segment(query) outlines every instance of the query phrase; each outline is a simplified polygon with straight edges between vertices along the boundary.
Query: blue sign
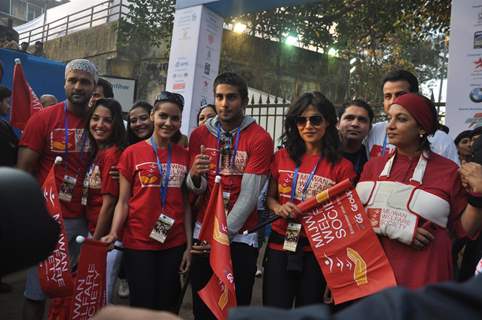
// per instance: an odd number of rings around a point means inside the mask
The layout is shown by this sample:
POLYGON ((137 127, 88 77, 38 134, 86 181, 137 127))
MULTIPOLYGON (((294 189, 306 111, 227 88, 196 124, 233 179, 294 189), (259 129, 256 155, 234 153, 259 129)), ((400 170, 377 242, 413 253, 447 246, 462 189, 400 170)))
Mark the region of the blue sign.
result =
POLYGON ((12 88, 13 72, 16 57, 20 59, 26 79, 38 97, 44 94, 52 94, 60 101, 65 99, 64 83, 65 73, 65 64, 61 62, 50 60, 46 58, 26 53, 18 50, 4 49, 0 49, 0 61, 3 67, 3 78, 1 84, 11 89, 12 88))

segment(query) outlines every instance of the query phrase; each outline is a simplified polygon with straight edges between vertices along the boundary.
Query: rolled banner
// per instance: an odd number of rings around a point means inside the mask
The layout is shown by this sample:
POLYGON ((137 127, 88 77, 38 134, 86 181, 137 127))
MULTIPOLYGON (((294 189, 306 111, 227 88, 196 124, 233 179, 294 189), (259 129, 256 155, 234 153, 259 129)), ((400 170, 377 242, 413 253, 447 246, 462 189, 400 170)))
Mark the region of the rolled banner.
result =
MULTIPOLYGON (((334 198, 335 197, 340 194, 352 187, 352 185, 349 179, 345 179, 339 183, 325 190, 320 192, 314 196, 296 205, 302 213, 302 217, 305 213, 322 203, 334 198)), ((251 229, 243 231, 243 234, 248 234, 256 232, 261 229, 277 220, 281 218, 281 216, 276 216, 257 225, 251 229)))
POLYGON ((352 187, 352 185, 349 179, 345 179, 337 184, 325 190, 320 192, 314 196, 296 205, 302 211, 300 212, 305 213, 310 210, 322 203, 334 198, 338 195, 352 187))

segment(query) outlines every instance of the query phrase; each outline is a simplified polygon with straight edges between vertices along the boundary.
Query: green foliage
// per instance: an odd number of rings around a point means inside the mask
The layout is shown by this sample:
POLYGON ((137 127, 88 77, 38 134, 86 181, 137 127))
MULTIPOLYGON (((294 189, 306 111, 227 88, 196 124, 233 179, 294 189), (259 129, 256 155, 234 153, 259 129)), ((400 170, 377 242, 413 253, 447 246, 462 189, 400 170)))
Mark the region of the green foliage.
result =
MULTIPOLYGON (((345 81, 349 82, 346 98, 357 96, 372 101, 381 102, 380 80, 384 73, 397 67, 415 71, 421 82, 442 76, 446 71, 445 56, 439 54, 445 50, 444 41, 448 33, 450 17, 450 0, 320 0, 315 3, 301 6, 282 7, 267 11, 227 18, 226 23, 242 22, 247 25, 251 35, 282 42, 288 34, 298 34, 300 46, 326 54, 330 48, 336 48, 340 58, 346 60, 345 81), (351 65, 347 62, 353 59, 357 60, 351 65)), ((175 0, 130 0, 130 17, 121 21, 120 28, 120 38, 123 43, 129 44, 141 41, 145 45, 136 47, 139 51, 144 46, 153 45, 157 46, 166 39, 161 36, 171 34, 175 0)), ((327 80, 325 75, 320 77, 320 82, 327 80)), ((281 49, 278 54, 283 54, 281 49)))
POLYGON ((120 43, 126 47, 133 44, 138 48, 153 46, 159 46, 161 42, 166 40, 170 41, 170 36, 172 32, 175 4, 175 0, 129 0, 128 5, 129 11, 129 15, 122 18, 119 24, 119 37, 120 43))

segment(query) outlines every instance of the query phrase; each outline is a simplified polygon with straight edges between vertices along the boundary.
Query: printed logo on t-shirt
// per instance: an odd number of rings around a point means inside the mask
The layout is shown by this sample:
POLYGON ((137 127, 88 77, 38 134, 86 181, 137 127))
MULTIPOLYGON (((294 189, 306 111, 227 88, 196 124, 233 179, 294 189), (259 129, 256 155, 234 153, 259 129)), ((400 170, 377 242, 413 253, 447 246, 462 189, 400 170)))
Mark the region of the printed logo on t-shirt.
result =
MULTIPOLYGON (((314 175, 305 195, 305 199, 313 197, 318 193, 334 185, 335 185, 335 181, 319 175, 314 175)), ((279 180, 278 191, 282 197, 289 198, 291 197, 291 189, 294 173, 293 171, 287 170, 279 170, 280 176, 279 180)), ((302 192, 306 182, 309 176, 309 173, 299 173, 296 185, 296 189, 295 198, 301 201, 302 197, 302 192)))
MULTIPOLYGON (((232 168, 230 162, 230 154, 221 154, 221 158, 220 162, 221 164, 220 173, 223 175, 242 175, 246 167, 248 159, 248 155, 246 151, 241 151, 237 150, 232 168)), ((206 154, 210 156, 211 160, 210 166, 210 170, 216 170, 217 153, 217 149, 211 148, 207 148, 205 151, 206 154)))
MULTIPOLYGON (((86 152, 89 147, 88 138, 83 138, 84 129, 67 129, 67 148, 68 152, 80 152, 82 147, 84 147, 84 152, 86 152)), ((57 128, 50 132, 50 151, 57 153, 64 153, 66 149, 65 144, 65 128, 57 128)))
MULTIPOLYGON (((138 173, 139 180, 142 187, 160 187, 160 174, 156 162, 147 162, 136 165, 136 170, 138 173)), ((170 171, 168 187, 177 188, 181 187, 187 172, 187 167, 184 165, 173 163, 172 162, 170 171)), ((167 167, 165 163, 160 164, 164 173, 167 167)))

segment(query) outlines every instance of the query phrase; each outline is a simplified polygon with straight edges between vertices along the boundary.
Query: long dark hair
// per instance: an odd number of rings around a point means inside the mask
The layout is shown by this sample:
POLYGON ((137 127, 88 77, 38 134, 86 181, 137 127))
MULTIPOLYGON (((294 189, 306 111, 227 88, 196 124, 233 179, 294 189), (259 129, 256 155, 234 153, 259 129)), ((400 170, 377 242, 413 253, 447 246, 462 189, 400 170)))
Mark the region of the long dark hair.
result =
POLYGON ((90 132, 90 121, 96 109, 100 106, 104 107, 110 110, 112 118, 112 132, 107 142, 107 146, 116 146, 122 151, 126 146, 126 132, 123 121, 122 114, 122 108, 118 101, 110 98, 103 98, 98 100, 97 100, 93 107, 89 109, 86 125, 86 129, 88 133, 88 136, 91 142, 92 150, 92 155, 95 156, 98 150, 97 145, 94 138, 90 132))
POLYGON ((340 141, 336 126, 337 121, 335 109, 333 105, 324 95, 319 92, 312 92, 310 93, 305 93, 294 101, 289 108, 284 125, 285 129, 284 133, 281 138, 284 145, 290 157, 298 167, 301 163, 301 157, 306 151, 305 143, 299 134, 296 122, 296 117, 300 115, 310 106, 314 106, 328 123, 324 136, 320 142, 321 146, 321 155, 327 159, 330 163, 334 164, 340 160, 340 141))
MULTIPOLYGON (((144 139, 139 137, 135 134, 134 133, 131 128, 130 116, 128 116, 127 123, 127 140, 129 145, 135 144, 136 143, 144 139)), ((141 108, 145 110, 149 116, 150 116, 153 106, 149 103, 145 101, 138 101, 130 108, 129 113, 133 110, 137 108, 141 108)))

